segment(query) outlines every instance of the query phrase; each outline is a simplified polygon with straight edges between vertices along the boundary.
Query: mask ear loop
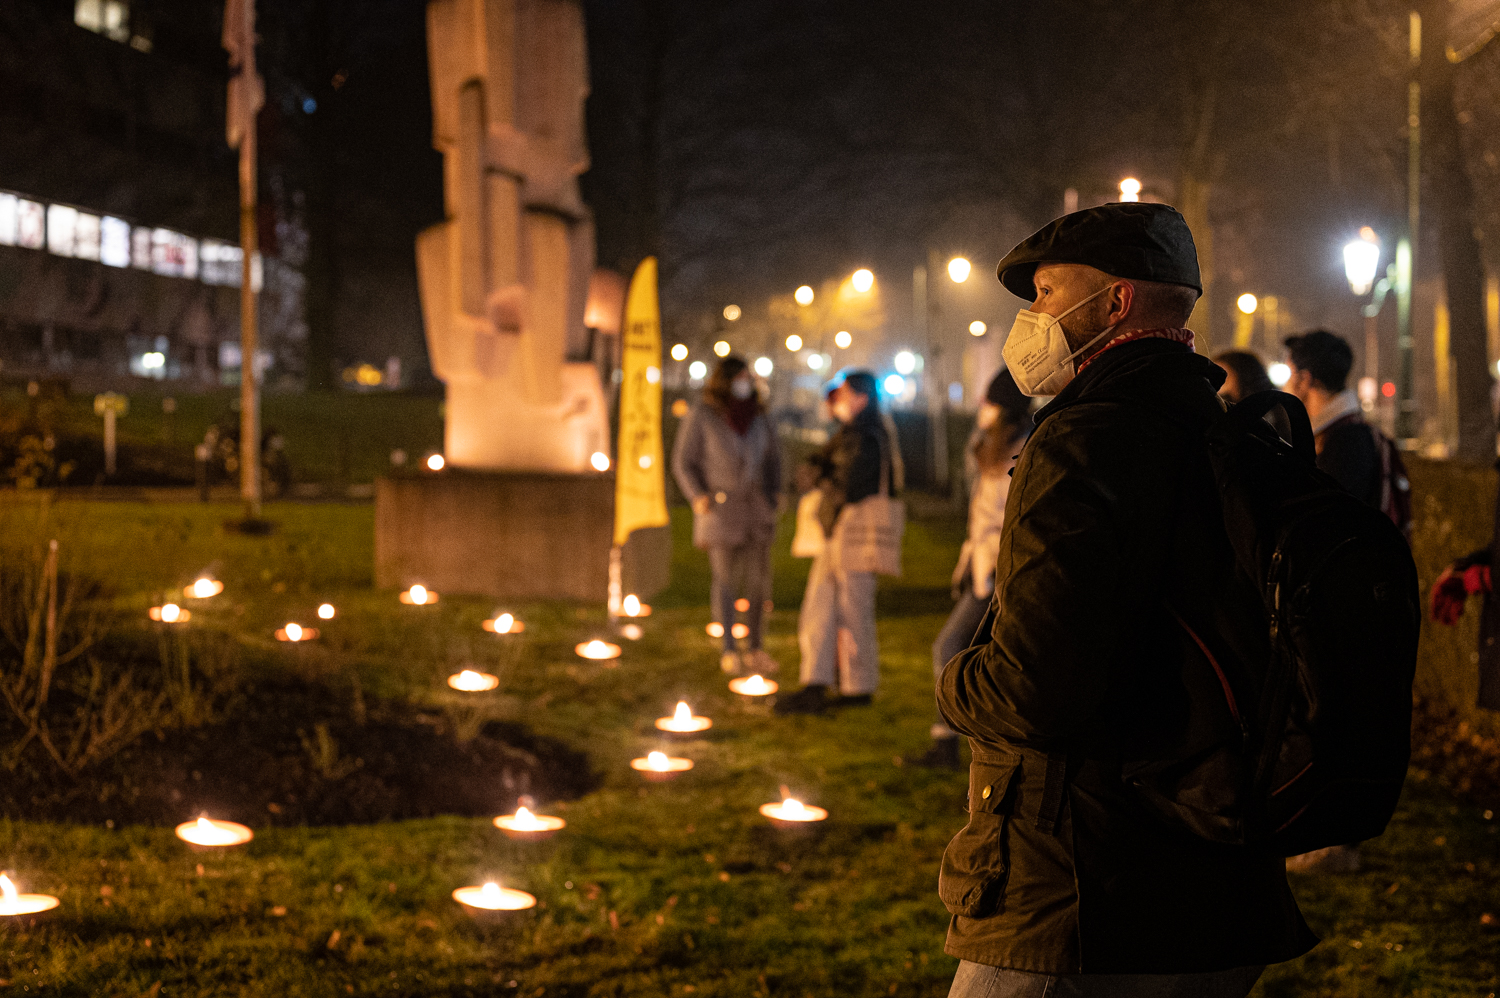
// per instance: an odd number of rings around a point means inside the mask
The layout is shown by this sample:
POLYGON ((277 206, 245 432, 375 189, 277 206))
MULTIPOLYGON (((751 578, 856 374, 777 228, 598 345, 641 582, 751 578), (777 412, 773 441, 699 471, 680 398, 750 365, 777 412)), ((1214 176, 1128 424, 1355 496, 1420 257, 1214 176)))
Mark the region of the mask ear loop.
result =
MULTIPOLYGON (((1070 363, 1089 350, 1117 328, 1118 323, 1107 327, 1085 345, 1068 356, 1061 364, 1070 363)), ((1113 284, 1113 282, 1082 300, 1056 318, 1055 321, 1060 325, 1062 319, 1109 289, 1113 284)))

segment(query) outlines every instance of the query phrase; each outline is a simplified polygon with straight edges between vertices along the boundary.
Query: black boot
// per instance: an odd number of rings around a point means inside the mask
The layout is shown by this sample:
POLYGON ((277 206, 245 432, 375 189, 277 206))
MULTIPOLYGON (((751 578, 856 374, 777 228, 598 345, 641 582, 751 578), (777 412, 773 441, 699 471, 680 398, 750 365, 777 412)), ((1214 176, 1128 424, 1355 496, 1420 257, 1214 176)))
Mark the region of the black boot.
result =
POLYGON ((913 765, 937 769, 958 770, 962 768, 959 752, 959 739, 955 736, 936 738, 926 753, 912 760, 913 765))
POLYGON ((807 685, 797 692, 779 698, 773 708, 775 714, 781 715, 804 714, 821 714, 828 709, 829 701, 826 695, 826 687, 822 685, 807 685))

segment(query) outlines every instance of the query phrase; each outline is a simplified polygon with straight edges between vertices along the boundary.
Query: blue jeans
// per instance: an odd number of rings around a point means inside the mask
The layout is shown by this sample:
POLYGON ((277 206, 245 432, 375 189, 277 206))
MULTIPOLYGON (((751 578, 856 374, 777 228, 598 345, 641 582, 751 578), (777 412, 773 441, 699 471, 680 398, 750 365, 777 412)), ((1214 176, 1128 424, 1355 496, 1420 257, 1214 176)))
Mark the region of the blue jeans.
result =
MULTIPOLYGON (((976 598, 971 585, 966 585, 932 647, 934 684, 939 680, 947 663, 970 646, 990 604, 990 598, 976 598)), ((957 737, 939 715, 931 730, 932 737, 937 738, 957 737)))
POLYGON ((961 961, 948 998, 1246 998, 1261 974, 1264 967, 1248 967, 1213 973, 1172 975, 1051 975, 1031 973, 961 961))

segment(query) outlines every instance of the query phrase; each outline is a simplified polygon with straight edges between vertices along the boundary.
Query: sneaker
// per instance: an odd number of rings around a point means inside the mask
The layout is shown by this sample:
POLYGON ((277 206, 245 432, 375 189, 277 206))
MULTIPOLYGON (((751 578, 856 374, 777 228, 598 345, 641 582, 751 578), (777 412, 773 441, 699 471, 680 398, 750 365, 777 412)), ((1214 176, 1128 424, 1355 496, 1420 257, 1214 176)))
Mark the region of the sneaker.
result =
POLYGON ((738 652, 726 651, 721 654, 720 665, 721 670, 725 675, 738 676, 742 673, 742 661, 741 656, 738 652))
POLYGON ((823 714, 832 703, 826 694, 826 687, 819 685, 809 685, 796 692, 778 699, 773 709, 777 715, 805 714, 823 714))
POLYGON ((913 765, 934 769, 957 770, 963 769, 959 752, 959 739, 955 737, 934 738, 930 748, 923 754, 911 760, 913 765))
POLYGON ((1361 855, 1357 845, 1338 845, 1290 857, 1285 860, 1285 867, 1288 872, 1305 873, 1349 873, 1358 872, 1361 867, 1361 855))
POLYGON ((752 649, 742 655, 745 669, 749 672, 756 673, 766 676, 779 672, 779 665, 764 649, 752 649))

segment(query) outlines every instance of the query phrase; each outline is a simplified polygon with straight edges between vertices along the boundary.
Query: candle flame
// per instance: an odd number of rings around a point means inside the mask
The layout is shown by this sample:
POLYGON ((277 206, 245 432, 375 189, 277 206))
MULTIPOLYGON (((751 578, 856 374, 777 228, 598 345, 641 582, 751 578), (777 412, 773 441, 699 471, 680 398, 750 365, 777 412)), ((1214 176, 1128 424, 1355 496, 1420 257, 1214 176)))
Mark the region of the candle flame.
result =
MULTIPOLYGON (((284 629, 288 639, 293 642, 300 641, 303 635, 303 629, 299 624, 293 623, 287 623, 284 629)), ((200 823, 204 820, 200 818, 200 823)))
POLYGON ((336 611, 333 605, 328 603, 322 603, 319 607, 317 612, 320 619, 326 620, 331 619, 335 616, 336 611))
POLYGON ((205 577, 195 581, 192 586, 192 596, 201 599, 211 597, 221 590, 215 580, 205 577))
POLYGON ((508 613, 501 613, 495 620, 494 629, 496 633, 509 633, 514 625, 514 618, 512 614, 508 613))
POLYGON ((181 609, 177 604, 171 603, 167 603, 162 606, 160 610, 160 617, 163 622, 176 622, 180 617, 181 613, 181 609))
POLYGON ((723 625, 714 621, 706 626, 706 631, 709 636, 715 638, 722 638, 724 631, 723 625))
POLYGON ((693 718, 689 707, 687 703, 683 701, 679 701, 674 712, 674 721, 684 724, 691 723, 693 718))
POLYGON ((765 689, 766 685, 765 681, 758 673, 748 678, 744 684, 744 688, 748 691, 757 692, 765 689))
POLYGON ((634 617, 640 615, 641 604, 639 599, 635 594, 631 594, 624 597, 622 608, 624 615, 634 617))
POLYGON ((501 901, 501 888, 499 884, 495 882, 486 882, 481 889, 481 899, 485 905, 497 908, 501 901))
POLYGON ((667 756, 662 751, 653 751, 648 753, 647 759, 649 768, 657 771, 666 772, 669 768, 669 764, 667 756))
POLYGON ((593 639, 586 644, 586 654, 592 657, 599 657, 607 654, 607 649, 604 642, 598 639, 593 639))
POLYGON ((524 806, 519 806, 514 817, 514 826, 521 830, 540 830, 545 826, 524 806))
POLYGON ((213 834, 216 830, 211 821, 204 816, 200 816, 197 820, 196 825, 199 832, 209 833, 213 834))
POLYGON ((14 904, 17 900, 18 896, 18 892, 14 884, 4 873, 0 873, 0 900, 7 904, 14 904))
POLYGON ((799 818, 803 816, 806 810, 803 804, 798 800, 794 798, 787 798, 783 800, 782 809, 784 816, 799 818))
POLYGON ((409 591, 409 596, 414 604, 421 605, 426 603, 428 595, 427 590, 422 585, 413 585, 409 591))

